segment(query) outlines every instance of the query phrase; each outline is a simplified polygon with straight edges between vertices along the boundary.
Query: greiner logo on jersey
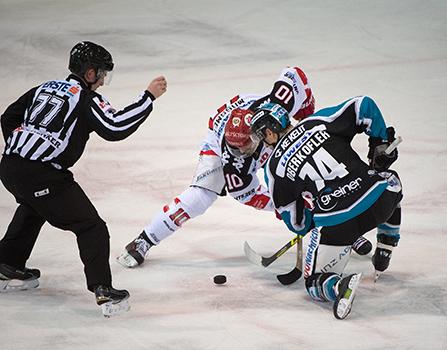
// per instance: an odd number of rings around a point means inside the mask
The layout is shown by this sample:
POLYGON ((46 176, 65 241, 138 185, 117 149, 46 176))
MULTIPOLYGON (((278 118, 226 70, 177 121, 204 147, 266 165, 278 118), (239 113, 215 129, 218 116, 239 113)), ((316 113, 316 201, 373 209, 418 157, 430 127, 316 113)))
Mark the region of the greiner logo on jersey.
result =
POLYGON ((318 195, 317 203, 319 207, 322 211, 329 211, 334 208, 335 208, 338 202, 338 198, 347 196, 361 188, 362 179, 359 177, 356 179, 351 181, 347 184, 340 186, 334 190, 331 188, 325 188, 319 196, 318 195))

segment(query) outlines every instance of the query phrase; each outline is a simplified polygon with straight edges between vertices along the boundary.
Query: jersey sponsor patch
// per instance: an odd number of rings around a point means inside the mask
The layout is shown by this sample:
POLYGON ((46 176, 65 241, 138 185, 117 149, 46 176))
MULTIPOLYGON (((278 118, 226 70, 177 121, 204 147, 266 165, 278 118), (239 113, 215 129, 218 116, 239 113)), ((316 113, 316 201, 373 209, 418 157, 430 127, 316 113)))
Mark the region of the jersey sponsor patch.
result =
POLYGON ((324 129, 324 125, 319 125, 307 131, 293 143, 289 142, 295 138, 287 139, 281 143, 281 148, 287 150, 280 155, 280 159, 276 170, 276 174, 281 177, 285 177, 287 172, 287 176, 293 180, 299 167, 306 161, 308 156, 315 152, 330 136, 324 129))
POLYGON ((116 113, 115 112, 116 110, 111 106, 109 102, 102 100, 101 100, 98 98, 94 98, 94 100, 98 107, 104 112, 116 113))
POLYGON ((48 81, 42 85, 42 89, 48 90, 59 91, 64 92, 62 93, 67 93, 67 92, 72 85, 72 84, 66 81, 48 81))
POLYGON ((72 86, 68 91, 67 94, 72 97, 77 94, 80 90, 80 87, 79 87, 75 85, 76 86, 72 86))
POLYGON ((34 197, 36 197, 36 198, 44 196, 49 194, 50 192, 48 188, 45 189, 40 191, 38 191, 34 192, 34 197))
POLYGON ((310 238, 306 254, 306 257, 304 263, 304 278, 308 278, 313 272, 315 263, 317 256, 317 250, 320 240, 321 235, 320 234, 320 228, 316 227, 311 230, 310 234, 310 238))
POLYGON ((329 187, 325 188, 319 196, 318 195, 317 202, 318 206, 321 210, 326 212, 333 209, 337 206, 339 198, 348 196, 355 192, 361 188, 362 178, 358 177, 358 178, 340 186, 334 189, 329 187))

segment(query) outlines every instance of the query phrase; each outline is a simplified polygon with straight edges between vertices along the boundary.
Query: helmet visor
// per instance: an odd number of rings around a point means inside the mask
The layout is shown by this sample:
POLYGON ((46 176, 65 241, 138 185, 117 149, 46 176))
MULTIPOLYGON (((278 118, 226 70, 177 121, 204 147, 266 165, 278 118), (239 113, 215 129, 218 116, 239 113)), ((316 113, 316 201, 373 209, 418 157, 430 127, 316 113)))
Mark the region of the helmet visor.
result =
POLYGON ((100 68, 99 67, 97 75, 98 79, 103 79, 104 83, 104 85, 110 85, 113 75, 113 71, 110 71, 100 68))
POLYGON ((257 148, 259 144, 259 139, 253 139, 250 135, 250 142, 246 145, 240 147, 230 146, 227 142, 227 147, 230 153, 231 154, 235 157, 240 158, 245 158, 250 156, 254 153, 257 148))

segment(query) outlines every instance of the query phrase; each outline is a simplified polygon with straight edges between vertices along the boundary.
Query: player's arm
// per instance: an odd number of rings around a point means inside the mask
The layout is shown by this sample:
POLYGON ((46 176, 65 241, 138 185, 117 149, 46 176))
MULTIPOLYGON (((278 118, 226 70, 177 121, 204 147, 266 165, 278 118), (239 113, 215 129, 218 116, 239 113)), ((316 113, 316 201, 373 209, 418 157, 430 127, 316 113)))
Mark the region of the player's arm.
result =
POLYGON ((230 195, 241 203, 260 210, 274 211, 274 207, 273 202, 266 186, 261 183, 257 175, 259 170, 263 168, 270 155, 272 150, 261 143, 256 150, 254 155, 246 158, 244 162, 250 165, 237 168, 237 162, 232 161, 233 165, 231 166, 228 165, 224 166, 224 172, 227 188, 230 195))
POLYGON ((5 111, 1 117, 1 126, 3 135, 5 142, 16 128, 17 128, 23 123, 26 109, 31 102, 37 88, 37 86, 27 92, 9 106, 5 111))
POLYGON ((268 166, 265 173, 269 191, 271 194, 275 209, 289 230, 300 236, 304 236, 311 228, 313 224, 313 206, 311 198, 307 198, 303 191, 304 189, 299 188, 299 185, 288 180, 277 176, 274 176, 275 172, 270 170, 268 166), (288 192, 283 190, 279 191, 278 188, 289 188, 288 192))
POLYGON ((252 207, 256 209, 261 210, 274 211, 274 205, 267 188, 261 184, 257 176, 248 176, 242 179, 241 177, 236 174, 226 174, 226 184, 229 194, 235 199, 242 204, 252 207), (240 190, 230 190, 230 186, 232 189, 237 184, 242 184, 243 182, 245 186, 240 190))
POLYGON ((146 90, 138 96, 133 103, 118 111, 113 108, 108 101, 98 94, 92 92, 93 96, 89 104, 87 112, 90 118, 91 125, 94 131, 103 138, 110 141, 116 141, 124 139, 136 131, 139 126, 144 122, 151 112, 153 108, 153 101, 167 91, 167 85, 166 80, 162 75, 152 80, 146 90))
POLYGON ((387 151, 388 146, 395 140, 395 131, 393 127, 387 127, 381 112, 374 100, 367 96, 361 96, 357 102, 358 109, 357 116, 357 123, 364 126, 365 133, 369 136, 369 146, 368 159, 371 167, 379 171, 383 171, 389 168, 391 164, 397 160, 398 154, 397 148, 391 151, 392 152, 387 151))
POLYGON ((276 209, 279 213, 283 222, 285 223, 289 230, 298 235, 303 236, 307 234, 312 227, 313 223, 313 217, 312 212, 308 209, 302 206, 303 201, 298 200, 285 207, 278 208, 276 209))
POLYGON ((153 108, 153 102, 155 98, 149 91, 145 90, 133 103, 118 111, 113 108, 110 103, 97 94, 91 100, 87 111, 92 129, 101 137, 110 141, 116 141, 124 139, 136 131, 139 126, 144 122, 151 112, 153 108))
POLYGON ((379 137, 387 139, 387 128, 385 122, 381 113, 375 102, 369 96, 358 96, 349 99, 338 105, 321 109, 312 115, 311 119, 318 119, 326 121, 332 125, 333 133, 349 138, 353 137, 358 133, 365 133, 369 136, 374 137, 379 137))
POLYGON ((309 81, 304 72, 299 67, 288 67, 283 69, 280 74, 274 85, 270 95, 271 102, 278 103, 288 110, 290 116, 291 116, 296 120, 300 120, 304 117, 314 113, 315 105, 315 101, 309 81))
POLYGON ((388 133, 386 124, 381 112, 377 105, 373 99, 367 96, 361 96, 355 98, 356 108, 356 124, 361 127, 368 136, 373 137, 380 138, 384 140, 388 140, 388 133))

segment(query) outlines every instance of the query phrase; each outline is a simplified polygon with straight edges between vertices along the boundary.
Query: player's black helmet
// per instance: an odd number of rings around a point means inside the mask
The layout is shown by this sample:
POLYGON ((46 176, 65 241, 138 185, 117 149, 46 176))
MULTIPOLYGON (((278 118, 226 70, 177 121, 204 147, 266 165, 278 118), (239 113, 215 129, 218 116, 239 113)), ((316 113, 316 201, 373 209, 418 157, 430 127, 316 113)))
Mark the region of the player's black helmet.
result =
POLYGON ((267 128, 271 130, 276 133, 279 133, 290 125, 289 115, 286 109, 281 106, 281 105, 273 103, 268 103, 257 108, 251 120, 251 129, 253 134, 255 134, 262 141, 265 137, 265 131, 267 128))
POLYGON ((75 45, 70 52, 70 58, 68 67, 71 72, 81 77, 84 75, 87 70, 93 68, 98 75, 99 70, 107 71, 109 72, 113 70, 114 65, 111 54, 103 47, 92 42, 86 41, 82 41, 75 45))

